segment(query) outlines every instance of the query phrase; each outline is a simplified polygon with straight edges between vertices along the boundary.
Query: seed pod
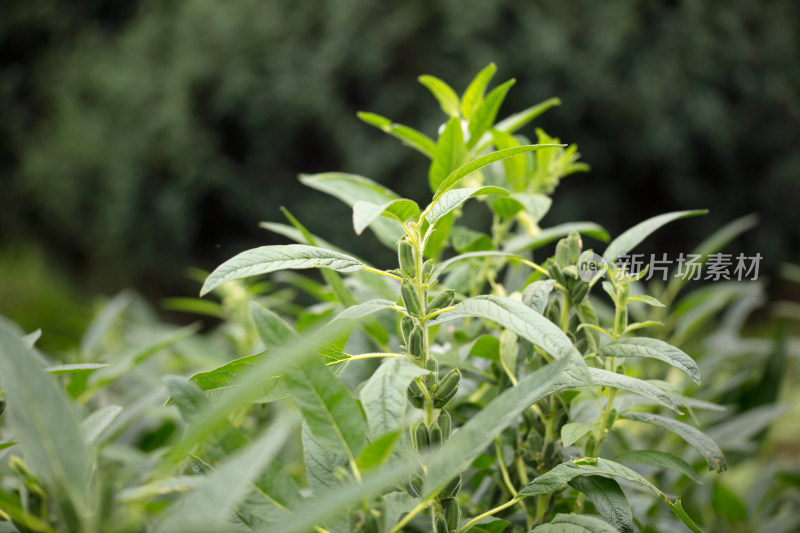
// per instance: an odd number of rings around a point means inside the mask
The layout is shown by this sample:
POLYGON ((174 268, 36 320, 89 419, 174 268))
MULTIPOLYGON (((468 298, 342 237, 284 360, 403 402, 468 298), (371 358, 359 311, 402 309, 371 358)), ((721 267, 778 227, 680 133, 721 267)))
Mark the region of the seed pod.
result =
POLYGON ((461 511, 458 502, 453 498, 446 498, 442 503, 443 514, 449 531, 453 531, 457 530, 461 517, 461 511))
POLYGON ((445 518, 441 515, 436 515, 436 533, 449 533, 449 531, 445 518))
POLYGON ((428 359, 425 364, 425 368, 435 374, 438 374, 439 367, 438 362, 434 359, 428 359))
POLYGON ((448 307, 453 303, 455 296, 455 291, 452 289, 447 289, 439 294, 429 303, 427 311, 429 313, 448 307))
POLYGON ((551 259, 548 259, 545 264, 545 267, 548 272, 550 278, 554 280, 563 286, 566 286, 566 279, 559 264, 555 261, 551 259))
POLYGON ((555 260, 558 266, 562 269, 570 265, 570 253, 568 239, 565 238, 560 240, 557 244, 555 252, 555 260))
POLYGON ((423 484, 423 478, 418 474, 411 474, 409 481, 409 492, 411 496, 421 497, 423 484))
POLYGON ((406 274, 410 276, 414 276, 415 269, 414 252, 413 247, 409 242, 404 240, 398 244, 398 259, 401 270, 406 274))
POLYGON ((461 487, 461 475, 459 474, 450 481, 440 493, 439 496, 440 499, 449 498, 455 497, 458 493, 461 487))
POLYGON ((455 368, 448 372, 441 381, 435 391, 434 400, 434 406, 438 408, 443 407, 456 393, 461 379, 461 375, 458 368, 455 368))
POLYGON ((532 452, 536 452, 541 450, 543 443, 543 439, 540 433, 535 429, 531 429, 528 434, 527 438, 527 442, 528 446, 532 452))
POLYGON ((616 409, 612 409, 609 414, 609 415, 606 427, 609 428, 609 429, 613 427, 614 422, 615 422, 618 415, 618 414, 616 409))
POLYGON ((590 284, 584 281, 579 281, 572 290, 570 296, 570 301, 574 304, 580 304, 584 300, 590 289, 590 284))
POLYGON ((403 303, 408 314, 410 315, 419 317, 421 314, 421 308, 422 308, 419 296, 411 282, 404 280, 401 285, 401 292, 403 303))
POLYGON ((408 350, 411 355, 417 358, 421 358, 424 357, 424 336, 422 328, 415 326, 409 336, 408 345, 408 350))
POLYGON ((433 260, 426 260, 423 265, 423 281, 428 282, 433 272, 435 266, 433 260))
POLYGON ((428 429, 429 437, 431 446, 438 446, 442 444, 444 440, 442 430, 438 423, 435 420, 428 429))
POLYGON ((426 426, 423 422, 417 422, 411 427, 412 437, 412 443, 417 451, 421 452, 428 448, 430 443, 428 430, 426 426))
POLYGON ((401 320, 400 324, 404 342, 409 342, 409 336, 414 328, 415 324, 413 319, 405 315, 401 320))
MULTIPOLYGON (((407 397, 412 406, 416 408, 420 409, 424 407, 424 395, 420 394, 418 395, 413 393, 411 386, 407 390, 407 397)), ((417 383, 415 381, 411 383, 417 383)))
POLYGON ((448 411, 443 409, 437 418, 437 421, 442 432, 443 438, 445 441, 450 436, 452 429, 452 420, 451 416, 448 411))
POLYGON ((573 230, 567 237, 567 243, 569 263, 573 265, 577 264, 581 251, 582 247, 582 243, 579 232, 573 230))

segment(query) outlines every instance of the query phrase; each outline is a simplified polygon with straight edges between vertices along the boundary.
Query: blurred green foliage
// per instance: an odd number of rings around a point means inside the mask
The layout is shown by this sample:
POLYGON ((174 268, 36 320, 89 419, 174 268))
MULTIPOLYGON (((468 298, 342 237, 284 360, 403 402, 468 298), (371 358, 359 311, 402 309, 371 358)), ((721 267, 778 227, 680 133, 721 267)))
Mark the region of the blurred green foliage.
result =
MULTIPOLYGON (((355 111, 365 108, 433 134, 441 123, 429 118, 439 106, 411 81, 420 72, 435 73, 461 91, 476 70, 494 60, 502 76, 519 79, 501 114, 558 94, 567 106, 540 119, 544 128, 579 146, 594 170, 583 179, 565 184, 548 220, 602 219, 613 233, 659 211, 709 206, 713 213, 697 226, 704 233, 747 211, 762 211, 764 222, 745 246, 759 250, 771 262, 798 259, 800 140, 800 5, 792 0, 715 2, 555 2, 413 0, 401 3, 331 0, 309 3, 245 0, 225 4, 210 0, 176 2, 89 0, 71 2, 12 0, 0 5, 0 163, 5 205, 0 217, 0 237, 18 236, 39 242, 92 288, 107 289, 134 282, 148 293, 164 293, 189 263, 206 268, 244 248, 271 240, 256 224, 285 204, 318 233, 337 244, 352 239, 347 233, 330 234, 325 217, 349 217, 348 210, 298 186, 296 173, 336 169, 366 175, 412 197, 427 177, 423 156, 408 164, 393 142, 354 118, 355 111), (636 202, 643 194, 660 201, 636 202)), ((347 248, 376 260, 372 237, 364 237, 347 248)))

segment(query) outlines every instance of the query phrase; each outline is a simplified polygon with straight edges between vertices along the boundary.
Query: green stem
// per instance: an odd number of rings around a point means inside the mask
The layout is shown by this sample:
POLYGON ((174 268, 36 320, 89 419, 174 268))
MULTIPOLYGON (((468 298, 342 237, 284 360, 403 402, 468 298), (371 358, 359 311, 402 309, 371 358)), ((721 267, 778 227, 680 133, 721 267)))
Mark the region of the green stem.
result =
POLYGON ((463 533, 467 531, 476 523, 482 519, 495 514, 503 510, 516 504, 520 498, 516 497, 511 500, 501 505, 483 513, 479 515, 472 519, 463 526, 459 531, 459 533, 463 533))

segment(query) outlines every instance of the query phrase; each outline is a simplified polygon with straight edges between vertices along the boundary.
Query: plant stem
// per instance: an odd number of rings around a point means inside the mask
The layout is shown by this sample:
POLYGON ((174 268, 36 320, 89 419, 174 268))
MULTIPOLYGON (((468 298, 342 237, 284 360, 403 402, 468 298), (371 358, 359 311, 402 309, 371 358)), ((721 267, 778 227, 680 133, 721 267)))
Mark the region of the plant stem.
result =
POLYGON ((501 505, 483 513, 477 516, 465 524, 459 531, 459 533, 463 533, 467 531, 477 522, 484 518, 492 515, 516 504, 521 498, 516 497, 511 500, 501 505))

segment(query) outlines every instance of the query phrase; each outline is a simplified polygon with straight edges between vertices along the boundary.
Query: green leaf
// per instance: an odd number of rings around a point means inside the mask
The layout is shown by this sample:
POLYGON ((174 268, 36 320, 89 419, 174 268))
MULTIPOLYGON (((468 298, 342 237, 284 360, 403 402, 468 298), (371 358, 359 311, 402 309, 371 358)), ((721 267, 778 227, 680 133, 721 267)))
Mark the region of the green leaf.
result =
POLYGON ((52 366, 46 368, 45 371, 53 375, 63 375, 81 373, 90 373, 96 370, 111 366, 110 364, 88 363, 79 363, 77 364, 68 364, 52 366))
POLYGON ((365 412, 371 435, 381 435, 404 427, 404 415, 408 401, 406 395, 406 391, 410 382, 415 378, 427 373, 424 369, 405 358, 391 358, 382 363, 360 390, 359 397, 365 412))
POLYGON ((429 137, 414 129, 399 123, 394 123, 389 119, 374 113, 366 112, 358 112, 357 115, 359 119, 401 140, 405 144, 415 149, 424 155, 432 159, 435 151, 435 143, 429 137))
POLYGON ((222 264, 213 271, 206 280, 200 292, 201 296, 230 281, 286 269, 329 268, 342 272, 351 272, 362 269, 364 265, 358 260, 347 255, 317 247, 297 244, 283 245, 263 246, 240 253, 222 264))
POLYGON ((603 259, 609 263, 613 263, 621 256, 626 254, 634 248, 653 232, 672 221, 684 218, 706 214, 708 210, 692 210, 690 211, 681 211, 668 213, 656 216, 639 223, 624 232, 610 243, 603 255, 603 259))
POLYGON ((586 368, 583 358, 563 331, 545 317, 526 306, 521 302, 507 297, 485 296, 480 296, 462 301, 456 305, 456 312, 471 316, 475 316, 494 321, 539 347, 551 356, 557 359, 568 359, 575 363, 577 369, 586 368))
POLYGON ((423 496, 429 496, 444 487, 457 473, 461 472, 492 443, 497 434, 510 424, 515 421, 521 412, 537 401, 563 389, 580 385, 579 381, 565 372, 568 366, 567 360, 561 360, 547 365, 523 378, 516 387, 507 389, 459 428, 427 463, 427 473, 424 484, 423 496))
MULTIPOLYGON (((337 198, 352 208, 356 202, 363 201, 380 204, 399 198, 397 194, 385 187, 367 178, 351 174, 339 173, 324 173, 312 175, 299 175, 301 183, 337 198)), ((396 241, 400 239, 405 232, 398 222, 390 219, 377 219, 371 227, 377 238, 386 246, 394 248, 396 241)))
POLYGON ((418 77, 418 81, 428 89, 438 101, 443 111, 454 118, 459 116, 459 98, 455 91, 444 81, 431 75, 423 75, 418 77))
POLYGON ((270 222, 260 222, 259 227, 285 237, 299 244, 303 244, 317 246, 342 253, 346 252, 325 240, 315 235, 312 235, 314 242, 310 242, 306 235, 300 230, 292 226, 286 224, 270 222))
POLYGON ((398 431, 392 431, 379 437, 365 447, 361 452, 357 460, 357 465, 361 471, 366 471, 380 467, 386 464, 386 463, 391 456, 400 434, 398 431))
POLYGON ((559 513, 550 523, 539 525, 532 530, 533 533, 611 533, 619 531, 606 522, 596 517, 585 515, 565 514, 559 513))
POLYGON ((510 197, 498 198, 491 203, 491 207, 494 213, 504 219, 509 219, 521 212, 527 213, 534 221, 538 222, 547 213, 553 201, 548 197, 540 194, 513 193, 510 197))
POLYGON ((97 445, 102 434, 111 424, 114 420, 122 411, 122 407, 115 405, 108 405, 95 411, 85 418, 81 423, 82 429, 87 441, 91 445, 97 445))
MULTIPOLYGON (((527 156, 518 158, 510 158, 503 161, 503 165, 505 170, 505 179, 510 189, 516 192, 520 192, 525 190, 530 179, 529 163, 527 156)), ((516 138, 512 134, 494 129, 490 129, 490 133, 495 147, 498 149, 504 149, 518 146, 522 143, 516 138)))
POLYGON ((654 307, 665 307, 664 304, 660 302, 657 298, 647 295, 642 294, 640 295, 630 296, 628 299, 629 302, 641 302, 654 307))
POLYGON ((586 495, 600 515, 620 533, 634 533, 632 510, 630 504, 616 480, 600 476, 587 476, 573 479, 569 482, 570 486, 586 495))
POLYGON ((439 200, 442 195, 457 185, 459 181, 471 173, 492 163, 519 154, 538 150, 544 148, 550 148, 562 146, 554 144, 552 145, 528 145, 505 149, 490 153, 475 159, 453 171, 447 177, 439 186, 433 198, 433 203, 439 200))
POLYGON ((460 119, 453 117, 447 123, 436 145, 436 149, 429 168, 428 177, 431 191, 436 191, 440 185, 447 177, 451 173, 457 168, 462 165, 466 154, 466 150, 464 144, 462 126, 460 119))
POLYGON ((699 532, 700 530, 682 509, 679 500, 675 502, 669 500, 663 492, 636 472, 613 461, 600 458, 581 458, 573 461, 560 464, 544 474, 536 478, 518 492, 518 497, 526 497, 551 493, 572 480, 581 476, 599 475, 623 478, 636 483, 646 488, 655 494, 667 504, 670 508, 692 531, 699 532))
POLYGON ((294 328, 274 312, 259 304, 254 302, 250 302, 250 309, 258 334, 265 346, 270 347, 278 347, 287 344, 296 338, 297 334, 294 328))
POLYGON ((469 531, 472 533, 503 533, 508 527, 511 523, 505 520, 492 520, 492 521, 481 523, 476 523, 469 531))
POLYGON ((430 225, 434 225, 437 221, 470 198, 483 195, 498 195, 505 196, 509 194, 508 190, 498 187, 488 186, 477 188, 461 188, 449 191, 443 194, 439 200, 431 209, 428 213, 425 218, 430 225))
POLYGON ((4 324, 0 322, 0 370, 7 408, 4 418, 25 456, 26 462, 34 473, 50 489, 48 493, 54 497, 62 513, 62 518, 69 529, 89 529, 88 489, 91 466, 89 452, 77 418, 65 395, 55 381, 42 370, 33 355, 20 338, 4 324))
POLYGON ((37 341, 41 338, 42 331, 40 328, 35 330, 29 334, 23 336, 22 338, 23 342, 27 348, 32 349, 37 341))
POLYGON ((210 474, 197 488, 171 507, 167 515, 153 528, 156 533, 170 533, 178 531, 223 531, 228 529, 229 515, 238 501, 245 497, 253 481, 269 464, 275 457, 295 426, 295 422, 280 417, 253 443, 228 458, 217 470, 210 474))
POLYGON ((351 320, 369 316, 382 310, 394 308, 397 304, 393 301, 381 299, 374 299, 347 308, 331 320, 331 322, 344 319, 351 320))
POLYGON ((684 474, 698 484, 703 483, 688 463, 682 459, 666 452, 654 450, 629 450, 618 455, 612 459, 616 462, 630 462, 662 468, 668 468, 684 474))
POLYGON ((285 376, 292 396, 300 408, 308 425, 316 440, 320 445, 332 451, 343 451, 351 461, 355 461, 359 453, 367 443, 364 416, 358 404, 343 383, 326 367, 320 362, 310 361, 285 376))
POLYGON ((379 204, 363 201, 356 202, 353 206, 353 224, 356 234, 360 234, 382 216, 394 219, 402 223, 411 218, 415 219, 419 214, 419 207, 413 200, 405 199, 396 199, 383 203, 379 204))
POLYGON ((646 413, 628 413, 622 416, 628 419, 644 422, 664 428, 676 434, 696 449, 706 460, 710 469, 714 469, 718 473, 727 470, 727 462, 719 446, 709 437, 695 428, 684 423, 665 417, 658 415, 646 413))
POLYGON ((535 236, 531 236, 522 234, 512 238, 505 244, 505 251, 515 253, 519 253, 526 250, 534 250, 568 235, 575 230, 583 236, 588 236, 601 241, 607 242, 609 238, 608 232, 603 228, 597 224, 592 222, 576 222, 574 223, 567 223, 551 227, 543 230, 535 236))
POLYGON ((416 498, 412 498, 406 491, 394 491, 384 495, 384 511, 382 514, 384 527, 384 531, 389 532, 398 522, 401 516, 411 511, 417 505, 418 501, 416 498))
POLYGON ((589 368, 589 373, 593 382, 597 385, 624 390, 650 399, 678 413, 681 412, 678 405, 674 403, 673 399, 661 389, 643 380, 597 368, 589 368))
POLYGON ((303 422, 301 434, 306 475, 313 494, 320 495, 336 489, 341 483, 334 475, 334 471, 338 468, 344 468, 348 463, 347 458, 342 454, 323 448, 315 438, 306 422, 303 422))
POLYGON ((525 287, 522 293, 521 298, 523 303, 538 313, 543 315, 545 312, 551 294, 555 284, 555 280, 549 279, 534 282, 525 287))
MULTIPOLYGON (((235 386, 236 382, 261 363, 270 358, 275 358, 265 352, 236 359, 210 371, 197 373, 189 379, 204 391, 212 393, 221 392, 235 386)), ((256 403, 267 403, 288 397, 289 393, 286 382, 282 376, 272 376, 262 379, 259 396, 250 400, 256 403)))
POLYGON ((523 127, 546 111, 553 107, 561 104, 560 98, 550 98, 550 99, 514 114, 502 120, 495 125, 495 129, 509 133, 513 133, 523 127))
POLYGON ((200 387, 195 383, 180 376, 164 376, 162 380, 170 393, 170 397, 165 405, 175 405, 180 412, 183 419, 190 423, 208 404, 208 400, 200 387))
POLYGON ((568 423, 561 427, 561 437, 563 446, 570 446, 576 442, 586 434, 594 430, 595 428, 594 424, 580 423, 568 423))
POLYGON ((468 126, 470 137, 467 143, 467 148, 473 148, 479 141, 482 135, 489 130, 492 126, 509 89, 515 84, 516 80, 511 79, 492 90, 474 112, 470 118, 468 126))
POLYGON ((98 351, 103 340, 119 319, 124 311, 132 303, 132 297, 129 292, 123 291, 110 300, 93 319, 81 340, 80 352, 85 358, 98 351))
POLYGON ((712 506, 714 510, 728 522, 742 522, 746 520, 747 516, 747 508, 737 494, 718 481, 714 483, 712 494, 712 506))
POLYGON ((473 112, 478 108, 483 101, 486 88, 488 84, 494 75, 497 69, 495 63, 490 63, 475 76, 463 94, 460 107, 462 115, 468 119, 472 116, 473 112))
POLYGON ((599 349, 598 354, 605 357, 643 357, 661 360, 681 370, 695 382, 698 386, 701 382, 698 366, 692 358, 679 349, 663 341, 645 337, 629 337, 610 342, 599 349))

